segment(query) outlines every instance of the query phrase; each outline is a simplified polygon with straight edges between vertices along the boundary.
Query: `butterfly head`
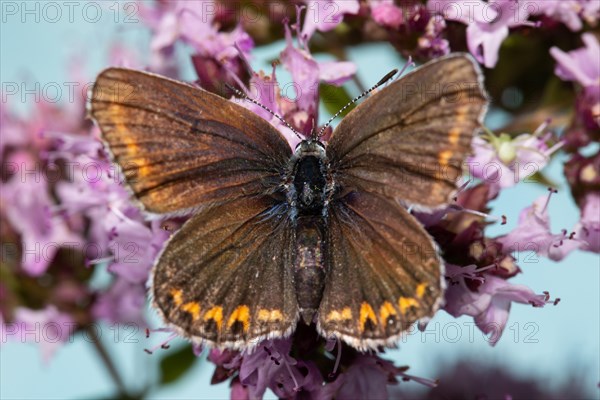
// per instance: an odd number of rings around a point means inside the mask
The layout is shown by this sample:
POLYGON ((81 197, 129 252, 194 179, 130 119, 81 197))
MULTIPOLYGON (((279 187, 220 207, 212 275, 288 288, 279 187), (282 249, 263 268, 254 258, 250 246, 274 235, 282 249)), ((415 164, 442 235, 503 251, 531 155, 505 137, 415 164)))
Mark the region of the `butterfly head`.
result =
POLYGON ((303 140, 296 146, 294 154, 295 157, 300 158, 307 156, 312 156, 316 157, 320 159, 325 159, 326 155, 325 147, 323 143, 318 140, 312 139, 303 140))

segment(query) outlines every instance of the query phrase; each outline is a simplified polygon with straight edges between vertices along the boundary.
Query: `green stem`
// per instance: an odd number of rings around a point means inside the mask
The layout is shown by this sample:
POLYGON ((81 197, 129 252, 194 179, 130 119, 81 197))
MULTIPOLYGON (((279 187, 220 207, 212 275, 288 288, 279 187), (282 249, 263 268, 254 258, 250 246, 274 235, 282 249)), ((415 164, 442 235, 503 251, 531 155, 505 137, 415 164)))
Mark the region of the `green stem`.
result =
POLYGON ((117 370, 115 365, 112 360, 108 352, 105 347, 100 340, 95 329, 89 328, 89 326, 85 328, 88 336, 92 338, 92 342, 96 350, 114 383, 117 388, 120 398, 130 398, 130 397, 122 379, 117 370))
POLYGON ((352 79, 358 88, 359 89, 359 93, 363 93, 366 89, 366 87, 358 77, 357 74, 354 74, 352 79))

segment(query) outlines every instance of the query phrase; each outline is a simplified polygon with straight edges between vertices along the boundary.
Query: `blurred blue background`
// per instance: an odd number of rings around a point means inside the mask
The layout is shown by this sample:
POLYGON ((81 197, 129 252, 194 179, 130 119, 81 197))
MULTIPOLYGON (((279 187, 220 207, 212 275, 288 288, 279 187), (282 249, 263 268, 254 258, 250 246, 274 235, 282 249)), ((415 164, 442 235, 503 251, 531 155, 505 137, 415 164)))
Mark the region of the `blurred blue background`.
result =
MULTIPOLYGON (((400 349, 388 352, 387 357, 399 365, 409 365, 411 374, 432 378, 439 376, 442 368, 457 359, 471 359, 499 364, 503 369, 520 376, 531 376, 543 381, 551 389, 576 378, 591 398, 597 397, 600 377, 600 258, 590 253, 575 252, 560 264, 533 256, 533 262, 524 262, 525 254, 520 255, 522 272, 512 282, 526 284, 538 293, 549 291, 551 295, 562 299, 559 305, 538 309, 522 305, 513 306, 505 334, 495 348, 491 347, 469 318, 454 319, 442 311, 433 319, 424 333, 414 332, 400 343, 400 349)), ((22 6, 34 9, 34 2, 3 2, 0 51, 2 87, 11 82, 26 82, 28 87, 74 81, 68 68, 72 60, 76 59, 90 81, 106 64, 111 44, 117 42, 128 45, 144 57, 149 47, 149 33, 140 22, 126 21, 122 9, 104 4, 101 17, 96 23, 83 15, 82 3, 75 7, 72 19, 65 7, 61 6, 62 15, 55 23, 42 16, 36 21, 36 14, 23 14, 22 6), (7 4, 19 6, 18 13, 13 15, 7 4)), ((64 399, 110 397, 114 392, 113 384, 91 345, 84 338, 79 337, 60 349, 48 365, 42 365, 39 351, 34 345, 11 342, 0 344, 0 399, 64 399)), ((115 338, 115 330, 105 325, 102 330, 103 338, 129 388, 141 388, 158 377, 158 355, 148 356, 143 349, 161 341, 158 334, 146 339, 141 331, 132 344, 115 338)), ((228 384, 208 385, 215 366, 200 361, 184 378, 151 394, 151 398, 172 399, 195 398, 225 399, 229 397, 228 384)), ((403 64, 394 49, 385 45, 369 45, 354 48, 347 56, 358 65, 358 76, 364 84, 376 83, 386 72, 403 64)), ((519 211, 547 192, 545 187, 523 183, 504 192, 493 204, 493 214, 508 216, 508 225, 493 225, 488 232, 489 236, 504 234, 516 226, 519 211)), ((571 229, 580 217, 561 175, 563 158, 557 157, 545 171, 550 178, 559 184, 559 192, 549 204, 553 230, 571 229)), ((269 61, 277 57, 285 44, 281 42, 254 51, 253 68, 270 71, 269 61)), ((193 79, 193 73, 185 48, 179 48, 185 78, 193 79)), ((508 116, 492 111, 486 124, 492 129, 501 125, 508 116)), ((15 96, 8 101, 23 112, 31 105, 15 96)), ((412 382, 401 385, 417 391, 426 390, 412 382)), ((279 81, 289 81, 289 76, 279 69, 279 81)), ((348 88, 354 93, 357 89, 350 83, 348 88)), ((322 123, 327 116, 322 112, 322 123)))

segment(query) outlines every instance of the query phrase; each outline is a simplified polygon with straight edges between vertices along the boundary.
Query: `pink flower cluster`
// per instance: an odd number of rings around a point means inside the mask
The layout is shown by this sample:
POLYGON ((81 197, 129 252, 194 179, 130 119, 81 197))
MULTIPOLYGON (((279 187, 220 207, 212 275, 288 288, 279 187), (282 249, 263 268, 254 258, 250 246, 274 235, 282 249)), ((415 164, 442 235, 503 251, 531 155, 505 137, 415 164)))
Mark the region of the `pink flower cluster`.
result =
MULTIPOLYGON (((97 319, 112 323, 134 323, 145 327, 146 281, 155 257, 169 234, 156 222, 146 222, 124 187, 118 168, 110 162, 99 138, 99 131, 85 119, 85 98, 81 97, 64 108, 48 102, 36 103, 26 119, 20 118, 3 106, 2 113, 2 164, 5 177, 0 183, 1 217, 9 225, 3 228, 3 241, 9 239, 14 262, 13 273, 17 279, 35 278, 30 285, 15 289, 30 295, 20 298, 16 309, 2 309, 2 320, 18 326, 55 321, 61 326, 68 320, 71 334, 97 319), (112 281, 103 288, 93 288, 88 284, 93 268, 105 268, 112 273, 112 281), (46 288, 48 279, 53 276, 57 277, 50 289, 46 288), (38 310, 39 297, 48 306, 38 310)), ((16 291, 3 280, 0 284, 0 296, 9 304, 16 300, 16 291)), ((44 360, 58 347, 56 340, 40 340, 44 360)), ((19 331, 14 331, 6 338, 19 337, 19 331)), ((67 340, 69 336, 62 335, 59 342, 67 340)))

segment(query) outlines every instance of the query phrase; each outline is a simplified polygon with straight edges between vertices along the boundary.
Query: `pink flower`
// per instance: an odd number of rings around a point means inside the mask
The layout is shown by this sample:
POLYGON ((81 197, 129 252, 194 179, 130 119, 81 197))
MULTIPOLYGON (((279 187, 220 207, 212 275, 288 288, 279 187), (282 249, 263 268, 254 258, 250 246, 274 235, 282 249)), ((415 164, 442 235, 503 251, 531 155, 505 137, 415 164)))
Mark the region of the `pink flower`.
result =
POLYGON ((11 108, 16 106, 16 102, 21 101, 20 97, 10 93, 3 93, 3 100, 0 106, 0 129, 2 133, 0 137, 0 157, 6 157, 8 150, 18 150, 29 151, 32 158, 38 157, 43 159, 54 141, 47 139, 54 132, 63 132, 82 133, 85 129, 83 121, 85 113, 86 87, 87 81, 74 77, 72 81, 73 92, 69 96, 74 95, 67 104, 59 104, 51 102, 43 95, 31 104, 31 109, 26 118, 18 116, 11 108))
POLYGON ((547 295, 538 295, 526 286, 520 285, 514 285, 502 278, 486 273, 480 274, 479 278, 473 275, 477 271, 473 268, 446 265, 451 274, 450 283, 445 293, 446 301, 444 308, 450 315, 457 317, 464 315, 473 316, 478 327, 482 332, 490 336, 490 344, 495 345, 499 340, 506 325, 512 302, 532 305, 539 308, 546 304, 547 295), (475 284, 468 284, 464 279, 468 279, 475 284), (460 270, 467 268, 464 274, 460 270))
POLYGON ((519 218, 518 225, 514 230, 507 234, 497 238, 497 241, 503 245, 503 252, 508 253, 515 251, 533 251, 542 256, 547 257, 555 261, 561 260, 565 257, 572 251, 582 246, 582 242, 579 240, 578 235, 573 235, 564 230, 559 234, 553 234, 550 230, 550 223, 547 208, 550 196, 541 196, 530 206, 521 211, 519 218))
POLYGON ((398 29, 404 23, 404 19, 402 10, 400 7, 396 6, 393 0, 372 0, 369 2, 373 20, 382 26, 394 29, 398 29))
POLYGON ((367 355, 359 355, 350 367, 343 373, 339 376, 331 389, 337 386, 337 390, 334 394, 334 398, 347 399, 387 399, 388 395, 387 386, 390 379, 390 371, 385 369, 391 367, 393 372, 391 374, 393 378, 395 368, 391 365, 382 363, 380 358, 367 355))
POLYGON ((52 304, 41 310, 32 310, 24 307, 20 307, 15 310, 15 319, 12 325, 18 327, 15 335, 21 341, 37 343, 40 347, 43 362, 47 364, 53 355, 63 344, 69 340, 74 331, 76 324, 72 318, 67 314, 61 312, 52 304))
POLYGON ((442 33, 446 28, 446 22, 440 15, 432 15, 425 28, 425 34, 418 39, 418 48, 420 53, 424 54, 429 58, 440 57, 449 53, 450 49, 449 42, 442 37, 442 33))
POLYGON ((529 8, 524 6, 517 0, 491 0, 487 2, 480 0, 429 0, 428 7, 432 13, 440 13, 448 20, 458 21, 467 25, 467 42, 469 50, 479 62, 489 68, 494 67, 498 60, 498 55, 502 42, 508 37, 509 29, 521 26, 533 26, 532 22, 528 21, 529 15, 529 8))
POLYGON ((56 150, 48 154, 52 157, 72 164, 70 180, 58 182, 56 190, 65 214, 84 216, 89 223, 89 230, 86 246, 89 250, 88 261, 107 269, 115 275, 114 281, 107 287, 98 291, 96 303, 92 307, 92 314, 96 318, 112 322, 118 322, 144 324, 144 313, 146 297, 145 285, 156 256, 170 233, 161 228, 161 222, 146 223, 141 212, 131 201, 130 195, 122 184, 123 180, 115 166, 110 164, 100 142, 95 137, 98 132, 94 131, 88 135, 56 134, 52 136, 56 144, 56 150))
POLYGON ((273 390, 278 397, 291 397, 300 387, 298 382, 303 378, 296 367, 297 363, 295 359, 289 356, 291 345, 291 339, 280 340, 266 341, 257 346, 252 353, 244 355, 244 358, 240 368, 239 375, 241 383, 248 386, 250 398, 262 398, 267 388, 273 390))
POLYGON ((600 126, 600 61, 600 44, 597 38, 591 33, 583 33, 582 40, 586 46, 566 53, 554 46, 550 50, 551 54, 557 62, 555 72, 557 76, 566 81, 574 81, 580 84, 584 90, 578 102, 579 113, 583 115, 590 115, 593 122, 589 129, 598 129, 600 126))
MULTIPOLYGON (((274 65, 271 75, 260 73, 252 72, 249 88, 244 88, 244 90, 249 97, 259 102, 281 117, 303 135, 308 137, 313 129, 316 129, 316 123, 318 119, 319 93, 319 84, 323 82, 339 86, 351 78, 356 71, 356 65, 351 62, 317 62, 310 53, 307 42, 300 38, 300 34, 297 32, 298 47, 294 45, 290 27, 285 24, 286 47, 281 53, 280 58, 283 65, 292 75, 295 92, 295 97, 283 97, 278 85, 274 65)), ((301 140, 286 124, 261 107, 248 101, 241 101, 240 104, 256 113, 276 127, 286 138, 293 149, 301 140)), ((238 83, 243 89, 242 80, 237 78, 238 83)), ((292 96, 291 92, 287 95, 292 96)))
POLYGON ((273 125, 280 131, 293 149, 301 140, 294 131, 307 135, 312 128, 313 121, 316 121, 316 104, 311 104, 306 100, 312 98, 309 91, 305 88, 298 86, 306 103, 309 107, 310 113, 306 110, 300 108, 297 103, 297 99, 283 97, 277 81, 275 64, 274 66, 271 75, 267 75, 263 72, 257 73, 253 71, 248 88, 244 87, 242 81, 238 78, 238 84, 243 88, 245 93, 249 98, 257 101, 283 119, 285 123, 271 113, 260 106, 244 99, 236 99, 238 104, 252 111, 273 125), (294 130, 288 127, 287 123, 291 124, 294 130))
POLYGON ((372 18, 374 22, 388 30, 390 40, 399 51, 405 56, 429 59, 438 57, 448 54, 450 50, 449 42, 444 36, 446 28, 446 22, 440 14, 432 14, 425 5, 418 2, 402 2, 397 5, 393 0, 370 0, 369 4, 372 18))
POLYGON ((583 205, 580 222, 575 229, 575 237, 582 242, 580 249, 586 251, 600 253, 600 193, 594 192, 590 192, 583 201, 583 205))
MULTIPOLYGON (((307 42, 301 38, 299 32, 297 36, 298 42, 298 47, 294 46, 291 31, 287 24, 285 28, 286 43, 286 47, 281 54, 281 60, 286 69, 291 72, 296 90, 296 97, 295 101, 297 108, 307 113, 310 118, 311 123, 307 128, 312 129, 312 121, 315 121, 315 128, 317 118, 319 98, 319 85, 321 81, 333 85, 340 86, 351 78, 356 73, 356 67, 354 63, 350 62, 319 62, 314 59, 310 53, 307 42)), ((311 131, 305 132, 302 133, 309 135, 311 131)))
POLYGON ((580 17, 582 9, 583 8, 580 0, 543 0, 535 2, 535 10, 534 15, 540 15, 542 14, 557 21, 564 23, 571 31, 578 31, 582 29, 583 25, 580 17))
POLYGON ((145 284, 148 279, 150 271, 160 250, 162 249, 163 243, 169 238, 169 232, 162 228, 160 221, 153 221, 150 228, 143 222, 137 210, 132 210, 134 218, 130 218, 124 214, 118 215, 114 213, 108 215, 113 218, 114 224, 112 231, 112 239, 109 246, 114 256, 114 261, 109 265, 108 270, 133 283, 145 284))
POLYGON ((250 396, 248 388, 241 383, 239 379, 235 379, 232 381, 231 388, 230 399, 235 400, 250 400, 250 396))
POLYGON ((579 5, 583 8, 581 13, 583 18, 588 24, 592 26, 596 26, 600 17, 600 2, 595 0, 579 0, 579 5))
POLYGON ((325 386, 322 393, 324 398, 328 399, 332 398, 347 399, 386 399, 390 397, 388 391, 388 386, 393 385, 398 383, 398 376, 403 382, 413 381, 432 388, 437 386, 437 381, 407 374, 408 367, 395 367, 393 363, 380 357, 376 354, 370 354, 358 353, 354 358, 351 365, 332 382, 325 386))
POLYGON ((57 212, 56 207, 50 196, 47 178, 41 168, 41 163, 33 160, 26 154, 21 153, 12 155, 11 159, 20 170, 8 182, 0 184, 2 188, 0 196, 7 220, 21 236, 22 246, 22 255, 21 266, 26 273, 32 276, 39 276, 45 273, 60 247, 70 247, 81 249, 82 240, 80 236, 71 231, 62 215, 57 212), (21 171, 33 171, 33 174, 22 175, 21 171))
POLYGON ((595 26, 600 15, 600 3, 596 0, 539 0, 534 2, 529 2, 528 5, 532 10, 532 15, 543 15, 556 21, 562 22, 572 31, 580 31, 583 27, 583 20, 592 26, 595 26))
POLYGON ((600 58, 600 45, 597 38, 592 33, 583 33, 582 40, 585 45, 585 47, 574 50, 567 53, 556 47, 552 47, 550 52, 557 62, 557 66, 555 70, 556 75, 562 79, 568 81, 575 81, 586 88, 600 85, 600 64, 598 61, 600 58))
POLYGON ((216 384, 224 381, 233 376, 231 398, 249 399, 262 398, 267 388, 272 390, 278 398, 309 399, 355 398, 386 398, 388 385, 398 384, 398 376, 404 381, 413 381, 434 388, 437 383, 428 379, 406 374, 408 367, 397 368, 390 361, 380 358, 378 354, 367 354, 361 353, 337 340, 328 341, 318 335, 313 326, 299 325, 292 337, 285 339, 265 340, 250 351, 243 352, 211 349, 207 359, 217 366, 210 383, 216 384), (290 352, 294 352, 295 356, 291 357, 290 352))
POLYGON ((82 214, 90 220, 90 242, 94 244, 94 258, 100 258, 112 253, 108 269, 133 283, 144 284, 147 280, 150 269, 158 252, 170 234, 161 227, 160 221, 153 221, 150 227, 144 220, 142 213, 131 201, 130 194, 122 185, 123 180, 115 166, 110 164, 100 142, 92 135, 85 136, 81 135, 57 134, 54 137, 58 145, 56 151, 49 154, 53 157, 63 159, 73 166, 71 180, 58 182, 57 192, 66 213, 75 214, 82 214))
POLYGON ((180 41, 189 45, 194 49, 195 53, 192 58, 202 86, 211 91, 216 91, 219 83, 226 82, 229 72, 241 73, 240 67, 239 50, 246 57, 250 57, 250 52, 254 46, 253 39, 238 25, 231 32, 221 31, 219 24, 215 22, 214 3, 205 1, 197 1, 178 0, 172 1, 157 2, 156 7, 149 7, 143 0, 138 3, 142 18, 153 32, 151 47, 153 54, 153 69, 164 69, 168 67, 168 63, 174 60, 172 54, 176 42, 180 41))
MULTIPOLYGON (((205 1, 186 1, 177 0, 171 1, 157 2, 155 6, 150 7, 144 2, 139 3, 140 13, 144 21, 154 32, 151 45, 152 51, 159 51, 173 46, 178 39, 191 45, 201 54, 205 55, 209 54, 215 55, 226 47, 233 47, 234 40, 230 40, 227 46, 223 46, 223 40, 233 38, 228 35, 221 36, 214 21, 213 4, 205 1)), ((245 33, 237 32, 245 37, 245 33)))
MULTIPOLYGON (((25 125, 22 120, 18 118, 9 112, 7 104, 3 101, 0 105, 0 130, 2 134, 0 137, 0 156, 4 156, 6 148, 22 146, 27 144, 28 134, 25 129, 25 125)), ((4 93, 1 94, 7 97, 6 101, 8 102, 8 96, 4 93)))
POLYGON ((307 6, 306 14, 302 31, 302 35, 306 40, 310 39, 316 30, 325 32, 333 29, 343 21, 344 14, 357 14, 359 10, 360 5, 358 0, 305 0, 307 6))
POLYGON ((513 186, 523 180, 531 177, 534 173, 542 170, 548 163, 553 153, 557 151, 563 144, 559 142, 550 147, 546 144, 551 135, 542 135, 548 123, 544 123, 532 134, 525 133, 513 138, 507 134, 503 133, 496 135, 489 131, 483 136, 478 136, 473 139, 472 145, 474 155, 468 159, 467 164, 473 177, 481 179, 487 183, 498 188, 505 188, 513 186))
POLYGON ((107 289, 98 292, 96 300, 92 308, 92 316, 96 319, 105 321, 109 323, 123 323, 127 324, 132 323, 141 327, 146 325, 144 314, 146 307, 146 290, 144 284, 133 283, 127 279, 119 276, 116 276, 107 289))

